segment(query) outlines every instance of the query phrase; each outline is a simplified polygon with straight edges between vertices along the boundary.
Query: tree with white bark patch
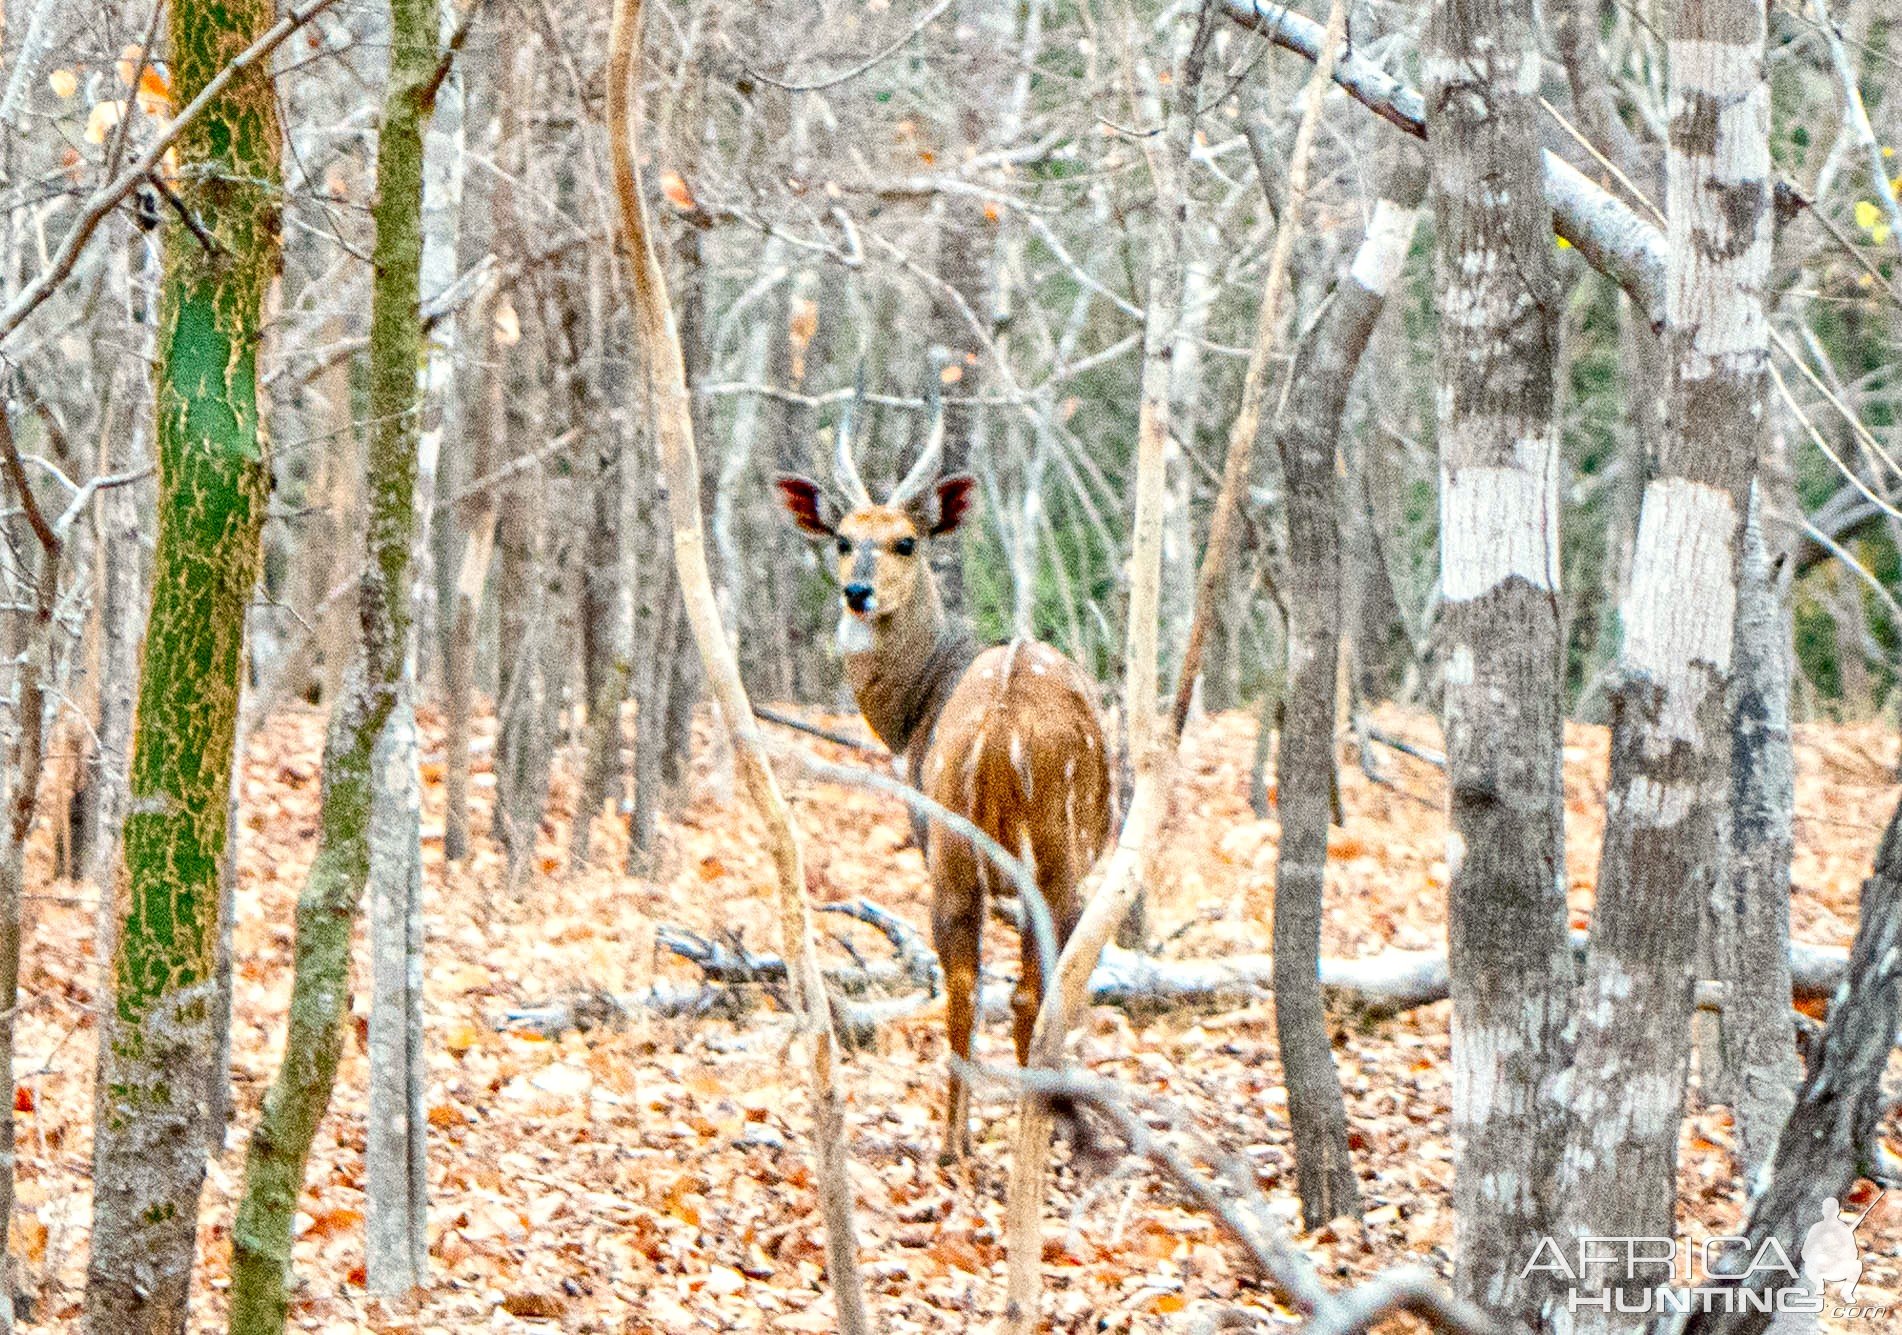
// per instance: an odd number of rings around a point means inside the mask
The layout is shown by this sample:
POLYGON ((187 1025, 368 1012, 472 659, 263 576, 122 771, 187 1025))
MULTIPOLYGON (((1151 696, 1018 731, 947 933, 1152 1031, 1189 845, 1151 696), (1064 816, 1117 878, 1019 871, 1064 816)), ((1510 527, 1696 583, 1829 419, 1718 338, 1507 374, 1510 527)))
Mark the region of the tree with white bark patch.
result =
POLYGON ((1557 449, 1553 376, 1557 289, 1534 130, 1538 64, 1530 4, 1508 0, 1441 0, 1432 9, 1423 49, 1438 246, 1441 641, 1449 802, 1449 959, 1452 994, 1457 1283, 1461 1292, 1499 1313, 1534 1321, 1540 1301, 1520 1273, 1542 1226, 1557 1112, 1553 1083, 1564 1068, 1572 966, 1566 943, 1560 733, 1562 724, 1557 449))
MULTIPOLYGON (((1671 135, 1667 162, 1669 251, 1667 346, 1673 363, 1669 415, 1655 474, 1644 490, 1612 703, 1612 757, 1592 948, 1583 985, 1577 1057, 1570 1088, 1571 1119, 1557 1182, 1566 1206, 1567 1236, 1671 1236, 1674 1226, 1678 1134, 1690 1051, 1696 933, 1706 900, 1719 889, 1729 837, 1732 753, 1728 706, 1743 522, 1763 421, 1768 355, 1765 298, 1771 251, 1770 96, 1764 68, 1764 12, 1749 0, 1682 0, 1671 36, 1671 135)), ((1625 1330, 1632 1318, 1569 1302, 1553 1308, 1559 1328, 1593 1332, 1625 1330)), ((1620 1276, 1598 1271, 1583 1276, 1584 1295, 1620 1294, 1620 1276)), ((1773 880, 1755 892, 1777 895, 1773 880)))

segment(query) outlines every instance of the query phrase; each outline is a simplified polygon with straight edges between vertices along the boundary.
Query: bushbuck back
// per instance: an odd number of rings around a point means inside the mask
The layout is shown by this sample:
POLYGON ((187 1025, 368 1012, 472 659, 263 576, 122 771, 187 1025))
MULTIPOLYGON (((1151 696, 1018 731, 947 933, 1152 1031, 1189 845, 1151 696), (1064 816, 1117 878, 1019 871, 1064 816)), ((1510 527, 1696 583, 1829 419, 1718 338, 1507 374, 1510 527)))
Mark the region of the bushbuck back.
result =
MULTIPOLYGON (((782 503, 802 532, 835 545, 842 606, 837 638, 858 705, 871 729, 903 761, 913 786, 971 822, 1029 865, 1051 913, 1059 950, 1081 914, 1077 888, 1107 841, 1112 801, 1105 743, 1090 681, 1077 666, 1050 645, 1022 640, 983 649, 947 615, 927 558, 930 541, 954 533, 968 512, 976 483, 968 474, 941 477, 943 415, 935 414, 926 451, 883 504, 874 502, 857 472, 851 436, 856 400, 842 416, 834 459, 842 507, 810 479, 787 476, 776 480, 782 503)), ((923 844, 932 883, 932 935, 945 980, 950 1048, 968 1060, 975 1021, 985 896, 1002 877, 969 842, 932 822, 923 844)), ((1029 931, 1022 938, 1022 974, 1013 997, 1015 1046, 1020 1064, 1026 1059, 1044 982, 1029 931)), ((945 1156, 959 1158, 969 1149, 968 1088, 954 1069, 945 1112, 945 1156)))

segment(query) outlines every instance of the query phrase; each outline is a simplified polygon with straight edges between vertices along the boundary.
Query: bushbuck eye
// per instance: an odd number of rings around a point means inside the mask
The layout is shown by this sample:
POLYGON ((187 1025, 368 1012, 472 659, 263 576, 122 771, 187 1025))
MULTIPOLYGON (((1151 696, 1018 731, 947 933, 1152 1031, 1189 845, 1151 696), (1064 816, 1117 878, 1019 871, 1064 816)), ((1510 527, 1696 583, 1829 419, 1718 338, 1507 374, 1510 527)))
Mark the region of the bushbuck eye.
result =
POLYGON ((837 540, 836 544, 837 550, 841 555, 849 554, 851 550, 852 544, 849 538, 841 536, 837 540))
POLYGON ((892 549, 897 556, 908 557, 914 553, 917 541, 911 537, 903 537, 894 542, 892 549))

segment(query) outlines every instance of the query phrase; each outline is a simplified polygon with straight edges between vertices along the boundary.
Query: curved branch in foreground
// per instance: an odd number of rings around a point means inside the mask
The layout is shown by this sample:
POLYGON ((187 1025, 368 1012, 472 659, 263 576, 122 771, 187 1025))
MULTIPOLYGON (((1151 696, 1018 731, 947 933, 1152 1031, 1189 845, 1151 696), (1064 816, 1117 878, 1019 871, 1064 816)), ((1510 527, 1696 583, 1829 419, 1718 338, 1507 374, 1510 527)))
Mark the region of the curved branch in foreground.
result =
POLYGON ((752 708, 722 623, 706 556, 693 425, 680 338, 640 190, 635 84, 642 0, 615 0, 609 39, 607 113, 614 185, 629 276, 629 301, 648 376, 657 450, 666 481, 677 579, 711 692, 732 741, 737 767, 765 828, 776 870, 782 948, 794 963, 792 982, 807 1041, 818 1191, 824 1220, 826 1265, 843 1335, 870 1335, 859 1264, 838 1072, 839 1056, 815 944, 801 849, 788 805, 750 723, 752 708))
MULTIPOLYGON (((1590 264, 1618 284, 1646 314, 1654 329, 1663 328, 1666 244, 1660 230, 1549 149, 1543 153, 1545 193, 1553 211, 1554 229, 1590 264)), ((1347 50, 1334 62, 1333 82, 1375 114, 1416 138, 1428 138, 1426 107, 1421 94, 1364 57, 1347 50)), ((1219 0, 1220 8, 1230 20, 1274 44, 1314 61, 1324 45, 1324 25, 1281 6, 1267 4, 1262 0, 1219 0)))
POLYGON ((1241 1249, 1258 1275, 1276 1287, 1308 1318, 1305 1335, 1360 1335, 1399 1311, 1414 1313, 1436 1329, 1454 1335, 1492 1335, 1500 1329, 1484 1311, 1450 1293, 1437 1278, 1417 1266, 1390 1270, 1342 1294, 1331 1293, 1322 1283, 1313 1262, 1290 1243, 1283 1232, 1274 1224, 1248 1165, 1229 1159, 1217 1164, 1220 1183, 1199 1172, 1180 1149, 1154 1135, 1147 1123, 1131 1109, 1115 1083, 1027 1067, 1019 1071, 986 1073, 1044 1100, 1064 1099, 1093 1109, 1113 1124, 1133 1153, 1147 1159, 1175 1183, 1193 1203, 1208 1213, 1241 1249))

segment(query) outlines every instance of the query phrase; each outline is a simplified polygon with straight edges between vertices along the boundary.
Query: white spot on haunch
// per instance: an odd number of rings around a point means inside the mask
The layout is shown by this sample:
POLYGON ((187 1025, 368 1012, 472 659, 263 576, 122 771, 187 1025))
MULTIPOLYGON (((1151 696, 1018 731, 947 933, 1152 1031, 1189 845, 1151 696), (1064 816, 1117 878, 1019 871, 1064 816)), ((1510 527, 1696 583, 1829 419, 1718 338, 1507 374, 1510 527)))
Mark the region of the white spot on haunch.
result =
POLYGON ((1462 686, 1471 685, 1475 678, 1476 666, 1475 657, 1469 644, 1460 643, 1455 646, 1449 658, 1445 672, 1446 684, 1450 686, 1462 686))
POLYGON ((1010 763, 1020 779, 1025 799, 1033 798, 1033 779, 1030 767, 1027 762, 1025 746, 1021 734, 1013 730, 1010 736, 1009 747, 1010 763))

